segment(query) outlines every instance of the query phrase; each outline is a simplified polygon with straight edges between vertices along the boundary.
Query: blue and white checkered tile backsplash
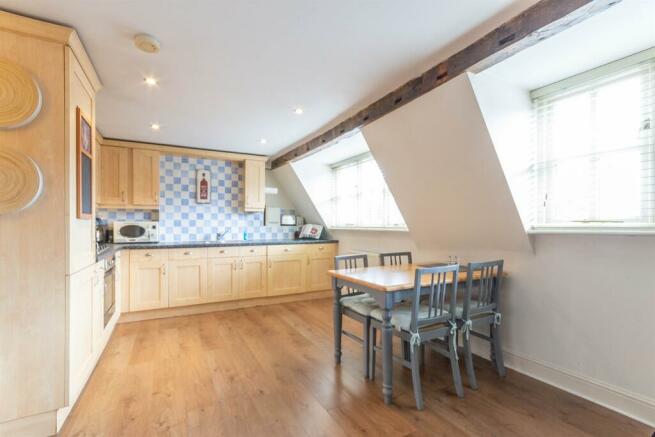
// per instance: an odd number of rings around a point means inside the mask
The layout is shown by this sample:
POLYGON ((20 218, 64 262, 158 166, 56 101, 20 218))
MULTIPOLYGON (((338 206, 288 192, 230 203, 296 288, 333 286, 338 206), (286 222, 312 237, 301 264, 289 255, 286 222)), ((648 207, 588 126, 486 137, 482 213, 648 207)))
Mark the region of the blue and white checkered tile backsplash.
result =
POLYGON ((106 223, 112 223, 115 221, 149 221, 155 219, 156 221, 156 210, 155 212, 147 210, 130 210, 122 209, 118 210, 108 209, 96 209, 96 217, 106 223))
MULTIPOLYGON (((241 240, 245 230, 249 239, 291 239, 297 227, 264 226, 264 213, 243 213, 244 193, 244 174, 243 163, 173 155, 162 155, 160 159, 160 206, 159 211, 160 241, 201 241, 215 238, 216 233, 227 231, 224 240, 241 240), (196 169, 208 170, 211 174, 211 187, 210 204, 196 204, 196 169)), ((151 220, 145 216, 151 212, 121 210, 97 210, 98 217, 105 218, 110 222, 116 220, 151 220), (142 219, 138 214, 144 214, 142 219)), ((282 210, 282 214, 295 214, 294 210, 282 210)), ((156 211, 154 215, 156 221, 156 211)))

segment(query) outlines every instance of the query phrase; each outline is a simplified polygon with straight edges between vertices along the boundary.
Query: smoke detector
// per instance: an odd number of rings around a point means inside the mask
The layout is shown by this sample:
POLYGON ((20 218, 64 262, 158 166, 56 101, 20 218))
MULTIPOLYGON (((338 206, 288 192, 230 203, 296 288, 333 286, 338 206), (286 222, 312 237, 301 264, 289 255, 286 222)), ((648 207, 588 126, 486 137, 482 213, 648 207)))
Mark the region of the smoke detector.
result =
POLYGON ((160 52, 160 43, 156 38, 151 35, 145 34, 139 34, 134 37, 134 43, 137 48, 144 52, 153 54, 160 52))

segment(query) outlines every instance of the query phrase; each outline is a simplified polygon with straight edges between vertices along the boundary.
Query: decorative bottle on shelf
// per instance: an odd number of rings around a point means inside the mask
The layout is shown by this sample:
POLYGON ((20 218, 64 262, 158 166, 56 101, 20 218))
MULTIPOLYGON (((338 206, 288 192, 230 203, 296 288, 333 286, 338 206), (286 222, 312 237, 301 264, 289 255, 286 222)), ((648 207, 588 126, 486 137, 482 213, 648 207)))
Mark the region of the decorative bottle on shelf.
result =
POLYGON ((208 183, 204 173, 200 182, 200 198, 204 200, 209 198, 208 197, 208 183))

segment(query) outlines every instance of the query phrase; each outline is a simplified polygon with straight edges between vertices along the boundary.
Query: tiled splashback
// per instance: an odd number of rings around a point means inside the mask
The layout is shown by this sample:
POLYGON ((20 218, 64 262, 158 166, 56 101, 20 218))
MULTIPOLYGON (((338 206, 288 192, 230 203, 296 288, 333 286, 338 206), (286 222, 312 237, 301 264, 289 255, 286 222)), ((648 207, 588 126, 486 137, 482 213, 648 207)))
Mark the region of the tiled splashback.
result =
MULTIPOLYGON (((243 163, 172 155, 162 155, 160 159, 160 206, 159 211, 160 241, 200 241, 214 238, 217 232, 229 231, 223 239, 230 240, 243 240, 243 231, 247 233, 249 239, 283 239, 292 238, 296 227, 278 226, 264 226, 264 213, 243 213, 244 193, 244 172, 243 163), (207 204, 196 204, 196 169, 204 169, 211 172, 211 202, 207 204)), ((97 213, 98 217, 110 223, 116 220, 157 220, 157 211, 115 210, 98 209, 97 213)), ((294 214, 294 210, 282 210, 282 214, 294 214)))

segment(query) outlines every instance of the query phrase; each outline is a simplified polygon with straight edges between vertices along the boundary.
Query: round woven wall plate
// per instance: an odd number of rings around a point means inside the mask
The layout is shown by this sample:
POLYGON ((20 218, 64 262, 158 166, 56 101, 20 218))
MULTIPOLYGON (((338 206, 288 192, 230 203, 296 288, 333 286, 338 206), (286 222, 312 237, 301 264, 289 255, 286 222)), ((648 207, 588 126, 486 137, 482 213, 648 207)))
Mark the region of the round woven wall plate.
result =
POLYGON ((5 60, 0 59, 0 129, 12 129, 24 126, 36 118, 42 106, 42 95, 37 83, 31 75, 23 68, 15 64, 5 60))
POLYGON ((43 185, 43 176, 38 166, 31 158, 26 155, 16 151, 4 149, 0 146, 0 214, 5 214, 20 211, 29 207, 37 200, 41 193, 43 185))

